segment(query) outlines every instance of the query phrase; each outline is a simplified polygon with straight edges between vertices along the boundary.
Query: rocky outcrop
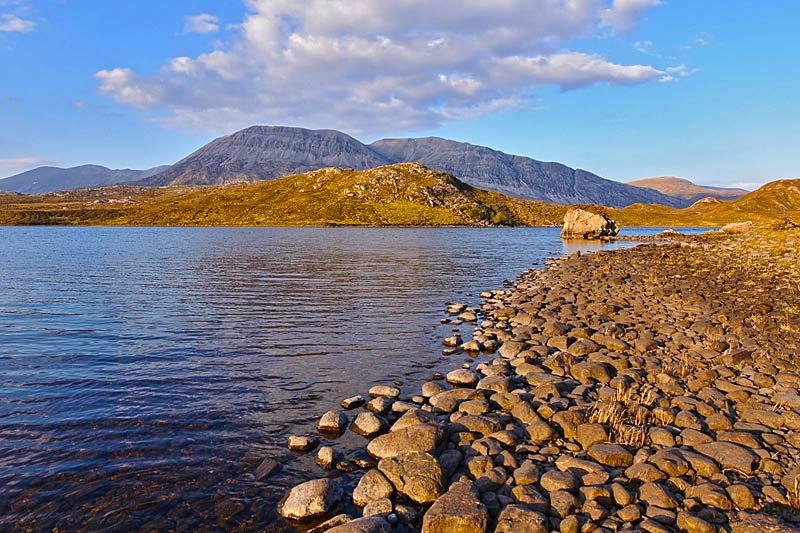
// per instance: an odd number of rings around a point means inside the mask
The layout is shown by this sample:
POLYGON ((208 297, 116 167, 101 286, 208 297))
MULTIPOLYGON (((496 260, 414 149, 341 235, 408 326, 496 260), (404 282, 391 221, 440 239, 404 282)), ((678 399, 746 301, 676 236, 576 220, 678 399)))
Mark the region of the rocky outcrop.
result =
POLYGON ((619 228, 615 221, 603 215, 589 212, 582 209, 572 209, 565 215, 563 228, 560 236, 565 239, 597 239, 616 236, 619 232, 619 228))

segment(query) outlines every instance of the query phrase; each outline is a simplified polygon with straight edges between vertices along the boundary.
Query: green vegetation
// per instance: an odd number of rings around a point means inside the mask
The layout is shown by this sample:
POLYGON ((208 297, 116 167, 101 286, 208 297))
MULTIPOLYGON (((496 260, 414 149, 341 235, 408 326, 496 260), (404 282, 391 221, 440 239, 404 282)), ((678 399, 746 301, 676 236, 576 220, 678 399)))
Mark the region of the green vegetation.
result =
MULTIPOLYGON (((44 194, 40 196, 0 195, 0 225, 173 225, 184 226, 207 225, 320 226, 335 225, 375 226, 396 225, 421 226, 459 225, 474 226, 561 226, 568 206, 521 200, 473 188, 447 174, 435 171, 416 163, 403 163, 364 171, 330 168, 270 181, 210 187, 179 187, 157 188, 121 186, 44 194)), ((621 210, 592 206, 577 206, 610 216, 623 226, 713 226, 749 220, 763 225, 787 219, 800 220, 800 180, 773 183, 734 202, 702 201, 683 211, 662 206, 637 204, 621 210)))

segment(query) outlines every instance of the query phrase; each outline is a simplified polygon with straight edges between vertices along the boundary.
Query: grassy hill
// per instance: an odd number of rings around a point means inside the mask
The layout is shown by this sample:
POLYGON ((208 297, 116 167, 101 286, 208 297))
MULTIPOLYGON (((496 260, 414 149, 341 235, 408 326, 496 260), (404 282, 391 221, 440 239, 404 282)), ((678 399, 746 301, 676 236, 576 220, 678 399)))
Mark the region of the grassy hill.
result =
POLYGON ((800 179, 795 180, 783 180, 772 182, 734 201, 702 200, 685 209, 677 209, 661 206, 636 204, 620 210, 609 210, 609 215, 623 226, 717 226, 733 222, 752 221, 756 223, 767 224, 780 221, 787 217, 797 222, 800 218, 800 179))
POLYGON ((450 176, 415 163, 406 163, 360 171, 330 168, 266 182, 213 187, 189 188, 185 187, 157 189, 140 187, 113 187, 0 200, 0 224, 172 225, 418 225, 425 226, 448 225, 560 225, 567 207, 536 202, 511 199, 499 194, 475 189, 450 176))
MULTIPOLYGON (((266 226, 395 225, 424 226, 455 225, 477 226, 485 225, 546 226, 561 225, 568 206, 509 198, 498 193, 476 189, 447 174, 430 169, 417 163, 404 163, 360 171, 338 168, 329 168, 266 182, 209 187, 168 187, 164 188, 121 186, 52 193, 38 196, 0 196, 0 224, 103 225, 258 225, 266 226)), ((749 220, 767 225, 788 218, 800 222, 800 180, 786 180, 772 183, 735 201, 703 200, 685 209, 638 204, 619 210, 595 206, 579 206, 612 216, 621 226, 714 226, 749 220)))
POLYGON ((695 202, 701 199, 709 197, 721 200, 736 200, 749 192, 743 189, 714 187, 698 185, 688 180, 670 176, 649 178, 626 182, 628 185, 655 190, 664 194, 691 202, 695 202))

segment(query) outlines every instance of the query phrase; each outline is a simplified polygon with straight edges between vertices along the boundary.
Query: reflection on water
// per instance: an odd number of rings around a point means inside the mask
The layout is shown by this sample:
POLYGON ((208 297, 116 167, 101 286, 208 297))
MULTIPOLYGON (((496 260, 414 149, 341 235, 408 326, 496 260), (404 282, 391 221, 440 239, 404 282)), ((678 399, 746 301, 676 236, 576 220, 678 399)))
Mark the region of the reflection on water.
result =
MULTIPOLYGON (((364 392, 372 384, 400 379, 410 392, 435 369, 457 367, 461 360, 441 358, 441 340, 451 329, 437 323, 446 302, 479 303, 476 295, 565 250, 556 229, 468 229, 0 228, 0 530, 243 530, 284 529, 275 514, 275 503, 288 485, 322 474, 309 458, 288 453, 283 444, 290 433, 312 432, 315 419, 344 397, 364 392), (285 464, 281 474, 265 483, 256 483, 250 472, 267 455, 285 464)), ((336 446, 354 448, 365 441, 347 434, 336 446)))

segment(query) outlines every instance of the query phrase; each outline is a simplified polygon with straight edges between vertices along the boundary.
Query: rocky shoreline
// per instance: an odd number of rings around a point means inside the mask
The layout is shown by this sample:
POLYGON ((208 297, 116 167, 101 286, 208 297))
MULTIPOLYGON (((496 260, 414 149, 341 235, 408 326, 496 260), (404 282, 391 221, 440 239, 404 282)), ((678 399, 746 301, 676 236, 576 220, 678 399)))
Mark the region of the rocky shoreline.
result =
MULTIPOLYGON (((279 513, 303 529, 338 532, 495 532, 576 533, 625 531, 710 533, 715 532, 800 531, 800 368, 800 274, 797 270, 800 231, 776 234, 674 236, 671 243, 567 257, 551 262, 546 270, 526 271, 509 287, 480 294, 484 302, 479 310, 456 304, 447 309, 457 321, 477 324, 471 340, 457 335, 445 339, 445 353, 465 352, 464 366, 445 375, 433 375, 417 394, 406 396, 394 385, 373 387, 366 396, 342 400, 342 410, 324 413, 316 428, 329 439, 350 430, 369 438, 366 453, 344 458, 331 445, 320 448, 317 436, 290 437, 291 449, 317 455, 317 463, 329 473, 290 489, 279 505, 279 513), (336 515, 343 508, 357 511, 336 515)), ((256 477, 266 478, 279 466, 266 459, 256 477)))

